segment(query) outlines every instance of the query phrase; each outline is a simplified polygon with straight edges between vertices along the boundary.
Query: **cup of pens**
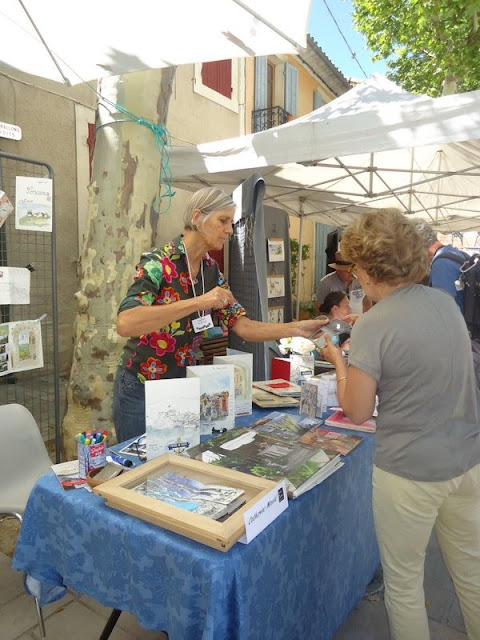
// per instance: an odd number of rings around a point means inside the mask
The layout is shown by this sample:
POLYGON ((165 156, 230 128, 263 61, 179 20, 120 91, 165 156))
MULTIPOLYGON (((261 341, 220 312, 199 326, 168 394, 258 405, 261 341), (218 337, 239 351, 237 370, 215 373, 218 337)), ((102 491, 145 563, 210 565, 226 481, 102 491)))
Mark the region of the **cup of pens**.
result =
POLYGON ((93 469, 104 467, 106 463, 106 442, 108 434, 106 430, 102 431, 87 431, 77 434, 76 438, 78 449, 79 477, 86 478, 90 470, 93 469))

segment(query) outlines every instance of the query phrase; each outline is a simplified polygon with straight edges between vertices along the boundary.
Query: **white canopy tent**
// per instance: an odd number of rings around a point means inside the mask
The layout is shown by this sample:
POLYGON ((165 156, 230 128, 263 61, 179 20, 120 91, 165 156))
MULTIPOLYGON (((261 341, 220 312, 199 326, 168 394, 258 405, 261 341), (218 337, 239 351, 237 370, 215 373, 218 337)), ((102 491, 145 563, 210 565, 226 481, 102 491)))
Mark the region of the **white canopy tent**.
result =
POLYGON ((347 225, 354 215, 368 207, 397 207, 409 214, 425 218, 444 233, 480 228, 480 91, 434 98, 408 93, 378 74, 312 113, 275 128, 242 137, 188 147, 174 147, 170 154, 170 164, 177 187, 194 190, 205 184, 217 185, 230 192, 254 171, 262 175, 266 184, 265 202, 285 209, 292 215, 335 226, 347 225))
POLYGON ((172 2, 145 0, 137 0, 133 3, 122 0, 85 0, 75 3, 62 0, 2 0, 0 4, 0 67, 11 67, 28 73, 68 84, 75 84, 110 75, 116 75, 150 68, 154 69, 194 62, 200 62, 274 53, 297 53, 306 47, 306 33, 310 4, 310 0, 296 0, 294 8, 288 0, 264 0, 260 3, 256 0, 176 0, 172 2))

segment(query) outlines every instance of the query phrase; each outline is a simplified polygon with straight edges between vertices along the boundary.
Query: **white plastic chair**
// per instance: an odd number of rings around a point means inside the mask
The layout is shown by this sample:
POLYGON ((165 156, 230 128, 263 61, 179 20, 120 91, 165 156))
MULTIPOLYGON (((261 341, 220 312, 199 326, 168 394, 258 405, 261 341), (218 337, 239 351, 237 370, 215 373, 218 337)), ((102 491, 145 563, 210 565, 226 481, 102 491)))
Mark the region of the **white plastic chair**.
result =
MULTIPOLYGON (((21 522, 31 490, 39 477, 51 469, 51 462, 39 429, 33 416, 26 408, 18 404, 8 404, 0 406, 0 437, 2 442, 9 444, 0 448, 0 521, 9 516, 15 517, 21 522)), ((41 638, 45 638, 45 629, 42 611, 36 596, 35 601, 41 638)))

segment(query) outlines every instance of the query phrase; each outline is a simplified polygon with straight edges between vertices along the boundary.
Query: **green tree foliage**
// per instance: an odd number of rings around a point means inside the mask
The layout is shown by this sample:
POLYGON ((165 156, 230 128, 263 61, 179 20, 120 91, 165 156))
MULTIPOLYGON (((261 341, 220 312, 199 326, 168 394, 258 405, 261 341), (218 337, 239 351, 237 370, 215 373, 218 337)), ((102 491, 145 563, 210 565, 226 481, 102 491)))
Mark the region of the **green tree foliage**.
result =
POLYGON ((480 88, 480 73, 479 54, 480 34, 478 28, 478 18, 480 11, 480 0, 353 0, 354 10, 354 21, 358 29, 366 38, 369 47, 374 53, 374 60, 387 60, 388 77, 408 91, 436 96, 446 93, 461 92, 480 88), (445 80, 450 89, 443 90, 445 80))

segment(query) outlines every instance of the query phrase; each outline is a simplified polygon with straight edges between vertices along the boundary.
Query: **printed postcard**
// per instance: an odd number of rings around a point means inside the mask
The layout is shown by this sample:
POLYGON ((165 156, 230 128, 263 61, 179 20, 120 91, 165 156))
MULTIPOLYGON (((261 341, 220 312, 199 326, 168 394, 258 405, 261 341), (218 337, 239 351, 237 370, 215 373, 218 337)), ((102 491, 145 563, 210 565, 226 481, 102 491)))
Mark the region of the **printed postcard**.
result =
POLYGON ((52 180, 49 178, 36 178, 30 177, 16 176, 16 189, 15 228, 19 230, 52 232, 53 208, 52 180))
POLYGON ((233 364, 214 364, 208 365, 187 366, 186 370, 187 380, 191 377, 198 377, 200 381, 200 435, 208 435, 222 432, 234 427, 235 415, 235 388, 234 383, 235 369, 233 364))
POLYGON ((165 453, 183 453, 187 448, 200 444, 200 384, 198 379, 189 378, 187 379, 173 379, 145 381, 146 435, 146 454, 147 460, 151 460, 165 453))

